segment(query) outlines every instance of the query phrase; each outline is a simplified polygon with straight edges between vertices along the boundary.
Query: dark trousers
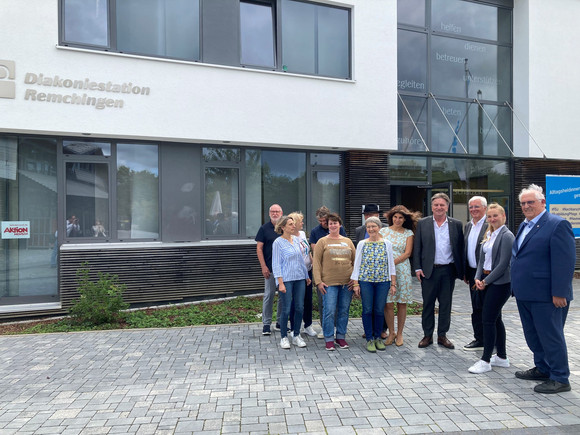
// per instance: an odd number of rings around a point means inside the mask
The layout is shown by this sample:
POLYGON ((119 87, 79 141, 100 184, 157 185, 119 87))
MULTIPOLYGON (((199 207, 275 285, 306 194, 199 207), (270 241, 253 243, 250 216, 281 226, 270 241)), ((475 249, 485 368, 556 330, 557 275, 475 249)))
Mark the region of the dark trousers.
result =
POLYGON ((552 302, 537 302, 517 300, 517 303, 525 338, 529 348, 533 352, 535 365, 542 373, 549 374, 551 380, 567 384, 569 383, 569 370, 567 348, 564 333, 564 328, 570 303, 565 308, 556 308, 552 302))
MULTIPOLYGON (((313 298, 312 277, 312 273, 310 270, 308 273, 311 283, 306 286, 304 300, 304 309, 303 313, 304 329, 312 325, 313 298)), ((294 316, 295 312, 294 303, 292 303, 290 314, 290 321, 292 330, 294 330, 294 316)))
POLYGON ((466 276, 469 284, 472 308, 472 314, 471 316, 472 326, 474 333, 474 339, 478 342, 483 343, 484 339, 483 332, 482 312, 486 293, 487 293, 487 289, 481 291, 477 290, 474 290, 475 278, 476 269, 466 266, 466 276))
POLYGON ((439 303, 439 311, 437 332, 438 336, 445 336, 450 327, 452 299, 456 276, 455 266, 452 264, 441 267, 435 267, 429 279, 423 278, 421 283, 423 303, 422 320, 422 326, 425 336, 432 336, 434 331, 435 323, 434 307, 437 300, 439 303))
POLYGON ((483 308, 482 312, 483 326, 483 338, 484 348, 482 360, 489 362, 495 345, 497 349, 497 355, 504 360, 507 356, 506 349, 506 332, 502 317, 501 310, 509 298, 511 293, 511 287, 510 283, 496 285, 491 283, 487 288, 483 308))

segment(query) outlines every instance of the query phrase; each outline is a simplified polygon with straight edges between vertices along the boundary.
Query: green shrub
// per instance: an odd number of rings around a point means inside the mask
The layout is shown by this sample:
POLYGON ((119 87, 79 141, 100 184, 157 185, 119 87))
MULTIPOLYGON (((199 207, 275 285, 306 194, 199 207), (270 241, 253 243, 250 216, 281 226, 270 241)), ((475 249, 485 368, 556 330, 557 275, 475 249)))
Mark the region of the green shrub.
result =
POLYGON ((118 276, 99 272, 97 273, 98 279, 96 282, 91 281, 89 273, 88 263, 83 263, 82 268, 77 271, 78 287, 80 298, 76 300, 70 310, 71 318, 78 323, 89 325, 100 325, 108 323, 118 323, 122 318, 124 314, 120 312, 130 307, 128 303, 123 302, 122 295, 125 290, 126 286, 118 282, 118 276))

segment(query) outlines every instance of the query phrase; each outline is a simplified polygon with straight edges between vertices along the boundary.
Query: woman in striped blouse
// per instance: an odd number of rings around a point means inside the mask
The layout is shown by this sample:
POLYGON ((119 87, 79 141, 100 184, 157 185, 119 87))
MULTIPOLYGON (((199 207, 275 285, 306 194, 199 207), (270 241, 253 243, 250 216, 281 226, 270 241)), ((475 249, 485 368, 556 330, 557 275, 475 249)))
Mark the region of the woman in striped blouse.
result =
POLYGON ((295 231, 295 221, 288 216, 283 216, 278 221, 275 227, 276 232, 282 235, 274 241, 272 248, 272 266, 274 276, 278 285, 279 295, 282 300, 282 311, 280 319, 281 348, 290 349, 290 341, 287 336, 287 325, 291 307, 294 302, 294 329, 292 339, 292 345, 305 348, 306 344, 300 335, 300 328, 303 316, 305 288, 310 281, 301 250, 299 238, 293 235, 295 231))

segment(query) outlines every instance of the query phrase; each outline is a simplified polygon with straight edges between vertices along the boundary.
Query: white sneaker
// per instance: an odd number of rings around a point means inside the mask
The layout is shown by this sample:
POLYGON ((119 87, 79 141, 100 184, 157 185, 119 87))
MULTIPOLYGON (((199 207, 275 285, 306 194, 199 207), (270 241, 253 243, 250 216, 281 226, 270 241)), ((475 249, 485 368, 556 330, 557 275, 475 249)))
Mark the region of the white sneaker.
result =
POLYGON ((317 336, 318 339, 324 339, 324 335, 322 331, 318 333, 317 336))
POLYGON ((298 347, 303 348, 301 347, 306 347, 306 344, 300 335, 296 336, 295 335, 292 339, 292 344, 298 347))
POLYGON ((491 371, 492 370, 491 363, 486 362, 482 360, 478 360, 475 364, 471 366, 468 370, 470 373, 479 374, 491 371))
POLYGON ((290 342, 288 338, 289 337, 283 337, 280 342, 280 345, 282 349, 290 349, 291 347, 290 342))
POLYGON ((311 337, 316 337, 318 334, 314 329, 312 326, 308 326, 310 327, 304 328, 304 333, 311 337))
POLYGON ((510 365, 509 358, 506 357, 505 359, 499 357, 495 354, 491 356, 490 362, 491 366, 500 367, 506 368, 511 366, 510 365))

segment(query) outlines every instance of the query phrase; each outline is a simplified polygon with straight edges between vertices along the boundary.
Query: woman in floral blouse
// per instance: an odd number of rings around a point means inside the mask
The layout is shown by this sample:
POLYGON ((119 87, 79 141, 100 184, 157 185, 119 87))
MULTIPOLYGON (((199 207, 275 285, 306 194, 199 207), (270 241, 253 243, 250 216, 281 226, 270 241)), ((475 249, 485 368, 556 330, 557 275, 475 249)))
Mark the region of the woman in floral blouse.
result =
POLYGON ((396 290, 396 273, 391 242, 384 240, 379 232, 382 226, 380 219, 376 217, 369 217, 365 224, 369 238, 360 241, 357 246, 355 261, 351 279, 353 280, 355 294, 360 294, 362 301, 362 319, 369 353, 379 350, 385 350, 385 346, 381 338, 385 303, 389 289, 393 294, 396 290))

